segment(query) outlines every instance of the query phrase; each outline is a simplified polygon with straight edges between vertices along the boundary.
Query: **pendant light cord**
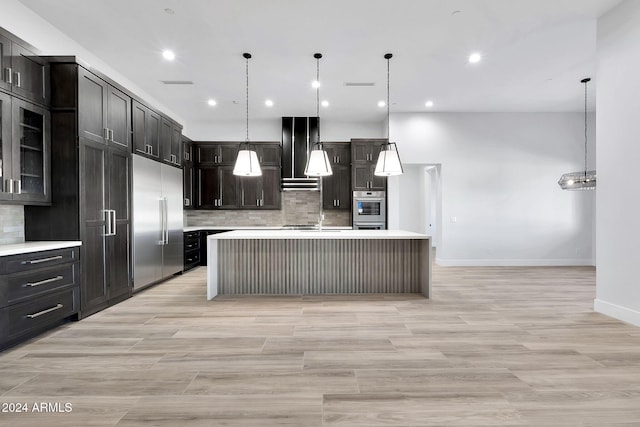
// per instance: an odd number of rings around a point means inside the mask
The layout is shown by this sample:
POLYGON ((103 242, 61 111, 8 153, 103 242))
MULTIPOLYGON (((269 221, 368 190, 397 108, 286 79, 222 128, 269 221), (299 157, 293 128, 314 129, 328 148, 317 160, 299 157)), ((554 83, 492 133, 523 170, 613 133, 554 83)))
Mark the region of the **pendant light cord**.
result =
POLYGON ((246 137, 245 142, 248 143, 249 141, 249 61, 250 55, 245 54, 246 64, 246 137))
POLYGON ((319 98, 320 85, 319 72, 319 61, 322 55, 317 52, 314 56, 316 59, 317 64, 316 71, 316 80, 317 84, 316 91, 316 107, 317 115, 316 115, 318 123, 317 124, 317 143, 321 148, 320 129, 320 125, 319 120, 320 122, 319 107, 320 103, 319 98))
POLYGON ((587 170, 587 84, 589 80, 585 78, 584 83, 584 89, 585 93, 584 100, 584 110, 585 130, 585 176, 586 178, 587 170))
POLYGON ((389 144, 390 138, 390 57, 391 56, 387 57, 387 141, 389 144))

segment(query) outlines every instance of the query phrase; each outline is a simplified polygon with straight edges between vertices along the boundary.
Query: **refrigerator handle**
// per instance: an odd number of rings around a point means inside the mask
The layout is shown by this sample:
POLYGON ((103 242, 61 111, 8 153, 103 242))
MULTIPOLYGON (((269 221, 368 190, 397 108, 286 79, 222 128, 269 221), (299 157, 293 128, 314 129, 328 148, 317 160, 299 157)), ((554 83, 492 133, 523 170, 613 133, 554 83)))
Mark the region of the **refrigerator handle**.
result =
POLYGON ((108 210, 103 210, 103 217, 105 225, 104 224, 105 230, 105 234, 104 232, 103 236, 107 237, 111 235, 111 226, 112 224, 110 219, 111 217, 110 212, 112 211, 108 210))
POLYGON ((159 245, 165 245, 165 232, 166 224, 165 209, 164 198, 160 198, 159 201, 159 208, 161 227, 161 234, 159 242, 159 245))
POLYGON ((111 214, 112 220, 111 230, 112 236, 116 236, 117 232, 116 225, 117 216, 116 218, 116 210, 111 210, 111 214))
POLYGON ((163 243, 164 245, 168 245, 169 241, 168 218, 168 202, 167 197, 163 197, 163 243))

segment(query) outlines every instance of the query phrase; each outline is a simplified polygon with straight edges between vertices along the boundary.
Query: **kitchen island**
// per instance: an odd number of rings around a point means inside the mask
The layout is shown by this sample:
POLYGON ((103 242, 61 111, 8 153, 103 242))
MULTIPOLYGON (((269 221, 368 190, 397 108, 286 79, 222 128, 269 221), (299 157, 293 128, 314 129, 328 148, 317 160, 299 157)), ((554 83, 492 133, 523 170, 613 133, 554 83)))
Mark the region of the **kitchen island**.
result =
POLYGON ((429 299, 431 284, 431 243, 430 236, 399 230, 238 230, 211 235, 207 239, 208 251, 207 298, 211 299, 219 295, 240 295, 244 294, 263 295, 346 294, 371 293, 420 293, 429 299))

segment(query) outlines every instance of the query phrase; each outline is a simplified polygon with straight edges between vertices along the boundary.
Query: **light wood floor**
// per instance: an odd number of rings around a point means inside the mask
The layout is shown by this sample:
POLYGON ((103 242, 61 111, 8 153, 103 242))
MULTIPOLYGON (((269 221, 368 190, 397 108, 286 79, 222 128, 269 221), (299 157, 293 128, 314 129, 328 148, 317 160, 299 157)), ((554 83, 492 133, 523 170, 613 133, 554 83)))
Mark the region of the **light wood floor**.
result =
POLYGON ((80 322, 71 323, 0 355, 0 403, 26 403, 31 411, 33 403, 71 403, 70 413, 0 413, 0 425, 13 426, 306 426, 523 426, 640 426, 640 329, 592 312, 595 270, 591 268, 434 268, 433 300, 414 295, 223 298, 207 303, 204 267, 145 291, 124 302, 80 322))

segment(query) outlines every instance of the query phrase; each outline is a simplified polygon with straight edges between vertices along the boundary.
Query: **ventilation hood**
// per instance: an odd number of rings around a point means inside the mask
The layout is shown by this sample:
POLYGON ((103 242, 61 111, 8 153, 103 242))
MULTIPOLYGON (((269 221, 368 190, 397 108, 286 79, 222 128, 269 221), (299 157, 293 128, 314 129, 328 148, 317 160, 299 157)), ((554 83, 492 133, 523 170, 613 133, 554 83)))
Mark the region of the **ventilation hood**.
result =
POLYGON ((319 191, 319 178, 304 175, 308 154, 311 148, 317 141, 317 135, 319 120, 317 117, 282 117, 282 164, 281 187, 283 191, 319 191))

